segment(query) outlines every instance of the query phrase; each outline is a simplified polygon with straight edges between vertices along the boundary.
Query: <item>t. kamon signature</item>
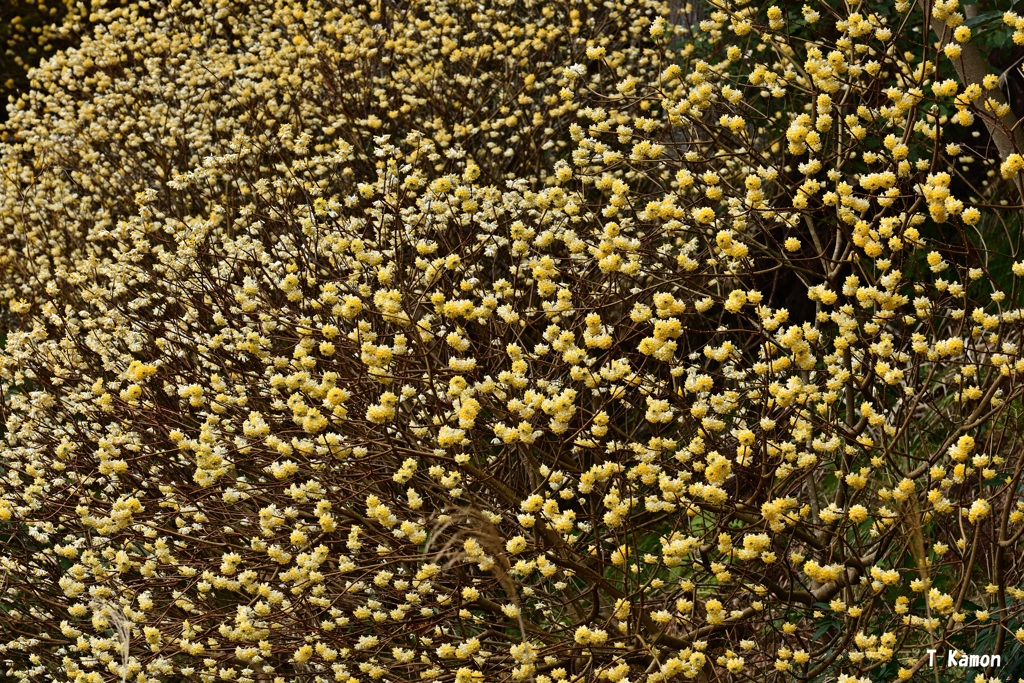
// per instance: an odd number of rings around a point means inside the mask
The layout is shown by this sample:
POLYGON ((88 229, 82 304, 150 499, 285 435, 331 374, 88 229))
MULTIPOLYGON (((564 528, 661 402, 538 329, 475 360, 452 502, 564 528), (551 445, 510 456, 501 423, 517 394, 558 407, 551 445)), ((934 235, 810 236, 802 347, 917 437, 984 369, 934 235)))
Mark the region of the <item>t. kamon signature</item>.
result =
MULTIPOLYGON (((969 668, 1001 667, 1001 655, 997 654, 973 654, 969 655, 961 653, 956 650, 949 650, 946 654, 946 667, 969 668)), ((929 666, 935 666, 937 649, 928 649, 929 661, 929 666)))

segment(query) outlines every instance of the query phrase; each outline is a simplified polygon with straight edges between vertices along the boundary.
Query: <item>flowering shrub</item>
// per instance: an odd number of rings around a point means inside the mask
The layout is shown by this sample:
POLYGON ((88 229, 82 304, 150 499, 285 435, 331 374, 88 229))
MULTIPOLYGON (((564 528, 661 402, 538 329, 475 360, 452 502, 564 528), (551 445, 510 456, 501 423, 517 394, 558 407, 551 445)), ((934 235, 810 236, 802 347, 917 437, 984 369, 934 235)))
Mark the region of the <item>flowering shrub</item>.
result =
POLYGON ((612 3, 390 3, 185 1, 96 11, 97 31, 32 71, 33 88, 12 107, 0 159, 0 257, 7 338, 0 362, 6 419, 0 522, 2 658, 13 680, 587 681, 909 679, 929 663, 928 649, 1011 648, 1024 591, 1016 545, 1024 529, 1021 483, 1021 259, 1015 182, 1024 168, 995 79, 962 66, 978 53, 954 1, 932 4, 932 41, 899 28, 922 25, 921 8, 902 2, 884 11, 732 4, 679 11, 652 0, 612 3), (979 160, 959 131, 974 124, 996 142, 999 159, 979 160))
MULTIPOLYGON (((8 98, 30 87, 29 70, 60 49, 68 47, 85 34, 90 32, 101 19, 102 13, 93 12, 88 4, 75 2, 71 0, 8 0, 0 9, 0 102, 0 122, 6 120, 8 98)), ((127 7, 129 3, 125 0, 105 1, 105 5, 127 7)))

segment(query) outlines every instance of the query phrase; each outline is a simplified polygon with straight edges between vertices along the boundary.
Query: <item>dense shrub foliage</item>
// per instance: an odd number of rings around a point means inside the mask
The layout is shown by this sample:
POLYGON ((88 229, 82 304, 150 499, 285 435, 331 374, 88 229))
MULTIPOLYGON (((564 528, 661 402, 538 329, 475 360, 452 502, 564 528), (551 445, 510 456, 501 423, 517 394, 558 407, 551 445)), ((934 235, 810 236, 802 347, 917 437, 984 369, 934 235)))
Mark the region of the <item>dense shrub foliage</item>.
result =
MULTIPOLYGON (((0 268, 6 341, 0 360, 6 427, 0 455, 0 660, 10 680, 122 681, 454 681, 881 680, 1011 674, 1020 650, 1022 494, 1020 176, 1011 116, 956 1, 869 6, 668 5, 658 2, 406 2, 174 0, 165 4, 93 9, 95 30, 30 73, 32 86, 12 105, 0 154, 0 268), (931 670, 927 649, 1003 654, 1002 671, 931 670)), ((1024 40, 1024 18, 1007 12, 1002 30, 1024 40)))

